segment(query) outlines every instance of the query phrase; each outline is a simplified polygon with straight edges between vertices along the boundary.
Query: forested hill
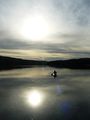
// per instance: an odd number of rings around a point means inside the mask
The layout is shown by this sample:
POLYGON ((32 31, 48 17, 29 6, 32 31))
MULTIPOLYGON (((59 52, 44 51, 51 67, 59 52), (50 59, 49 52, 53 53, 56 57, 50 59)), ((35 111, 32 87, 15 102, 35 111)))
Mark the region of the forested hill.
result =
POLYGON ((81 59, 77 59, 63 60, 49 61, 48 64, 50 66, 58 68, 66 68, 79 69, 90 69, 90 58, 79 58, 81 59))
POLYGON ((36 66, 36 65, 41 66, 46 65, 46 62, 44 61, 30 60, 28 60, 16 58, 3 56, 0 56, 0 68, 1 70, 8 69, 19 68, 23 68, 27 67, 25 68, 36 66))
POLYGON ((0 70, 12 69, 17 68, 27 68, 35 66, 48 66, 58 68, 64 68, 79 69, 90 69, 90 58, 83 58, 77 59, 63 60, 49 61, 44 61, 32 60, 28 60, 16 58, 8 57, 4 56, 0 56, 0 70))

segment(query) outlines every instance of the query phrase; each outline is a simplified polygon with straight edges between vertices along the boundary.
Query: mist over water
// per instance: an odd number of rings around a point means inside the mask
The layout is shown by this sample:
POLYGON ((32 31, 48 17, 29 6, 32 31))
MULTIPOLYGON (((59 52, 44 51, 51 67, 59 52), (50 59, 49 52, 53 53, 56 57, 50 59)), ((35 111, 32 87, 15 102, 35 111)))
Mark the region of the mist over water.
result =
POLYGON ((49 119, 56 120, 82 120, 80 119, 89 120, 90 118, 90 70, 81 70, 61 69, 55 69, 56 70, 58 74, 57 78, 54 79, 51 75, 54 69, 47 67, 43 68, 39 67, 40 68, 33 68, 21 69, 5 71, 0 72, 0 120, 51 120, 49 119))

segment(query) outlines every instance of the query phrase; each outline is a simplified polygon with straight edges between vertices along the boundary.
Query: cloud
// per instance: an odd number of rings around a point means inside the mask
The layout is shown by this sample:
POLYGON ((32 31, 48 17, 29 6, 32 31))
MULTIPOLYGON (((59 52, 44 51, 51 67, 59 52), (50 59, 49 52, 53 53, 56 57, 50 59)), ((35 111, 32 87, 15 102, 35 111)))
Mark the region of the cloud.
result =
POLYGON ((36 1, 38 0, 14 0, 16 1, 8 0, 0 1, 0 48, 2 52, 2 48, 3 49, 7 51, 3 51, 2 54, 14 56, 28 57, 31 53, 33 57, 39 57, 44 56, 49 59, 53 58, 64 58, 75 57, 90 57, 89 50, 90 52, 90 17, 89 13, 90 9, 90 0, 43 0, 36 1), (53 29, 54 30, 51 36, 46 39, 48 40, 40 42, 36 42, 28 41, 20 39, 17 32, 19 27, 22 20, 26 18, 26 16, 33 17, 31 16, 35 13, 39 13, 49 20, 48 21, 53 24, 52 25, 51 29, 53 29), (38 55, 35 54, 36 51, 36 54, 38 50, 38 55), (25 51, 27 51, 27 55, 26 53, 25 51), (33 52, 30 51, 35 51, 33 52))
POLYGON ((54 7, 54 18, 57 18, 58 20, 57 24, 59 28, 59 31, 63 32, 63 30, 68 32, 72 31, 71 32, 73 31, 78 32, 76 31, 80 32, 78 31, 84 31, 88 29, 89 29, 90 23, 90 17, 89 13, 90 9, 89 4, 90 6, 90 1, 88 0, 56 0, 58 1, 51 0, 51 3, 53 3, 52 6, 52 10, 54 7), (61 21, 62 25, 60 23, 61 21))

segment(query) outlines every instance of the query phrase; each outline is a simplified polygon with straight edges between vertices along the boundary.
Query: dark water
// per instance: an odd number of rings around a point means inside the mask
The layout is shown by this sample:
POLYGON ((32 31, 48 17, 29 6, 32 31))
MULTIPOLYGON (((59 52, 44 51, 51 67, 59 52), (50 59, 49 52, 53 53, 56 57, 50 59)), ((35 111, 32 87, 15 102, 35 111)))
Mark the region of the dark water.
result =
POLYGON ((0 72, 0 120, 83 120, 90 120, 90 70, 76 70, 60 69, 56 69, 58 73, 58 77, 55 79, 50 76, 50 75, 53 70, 53 68, 31 68, 29 69, 13 70, 0 72))

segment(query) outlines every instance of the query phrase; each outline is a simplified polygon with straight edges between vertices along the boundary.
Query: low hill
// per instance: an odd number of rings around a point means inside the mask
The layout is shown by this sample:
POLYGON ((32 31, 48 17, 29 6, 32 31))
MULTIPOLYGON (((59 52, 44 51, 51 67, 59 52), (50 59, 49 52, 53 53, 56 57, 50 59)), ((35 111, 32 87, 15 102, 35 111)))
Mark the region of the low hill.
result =
POLYGON ((23 68, 28 67, 26 68, 38 65, 41 66, 42 65, 46 65, 46 62, 44 61, 28 60, 23 59, 8 57, 4 56, 0 56, 0 70, 8 69, 19 68, 23 68))
POLYGON ((76 59, 64 60, 60 60, 52 61, 48 62, 48 65, 52 67, 61 68, 65 68, 78 69, 90 69, 90 58, 79 58, 81 59, 76 59))
POLYGON ((48 66, 58 68, 63 68, 78 69, 90 69, 90 58, 83 58, 77 59, 63 60, 49 61, 44 61, 32 60, 28 60, 16 58, 8 57, 4 56, 0 56, 0 70, 7 70, 5 69, 9 70, 7 69, 22 68, 27 68, 35 66, 48 66))

